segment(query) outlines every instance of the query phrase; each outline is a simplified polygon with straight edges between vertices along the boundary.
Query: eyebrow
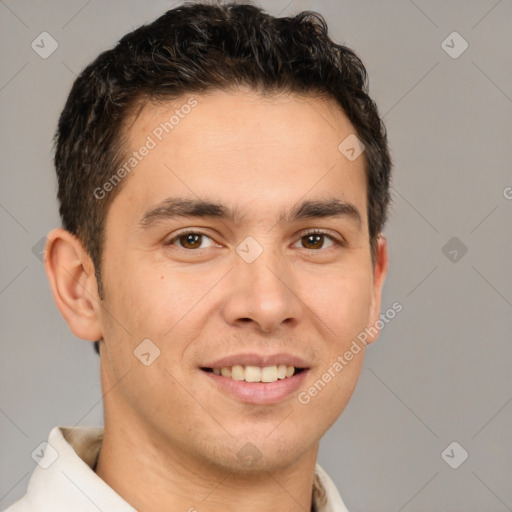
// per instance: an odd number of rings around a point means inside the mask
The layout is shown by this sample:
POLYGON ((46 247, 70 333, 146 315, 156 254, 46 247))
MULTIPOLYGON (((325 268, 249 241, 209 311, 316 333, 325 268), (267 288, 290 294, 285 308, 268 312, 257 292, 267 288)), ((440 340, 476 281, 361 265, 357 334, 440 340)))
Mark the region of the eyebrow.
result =
MULTIPOLYGON (((155 207, 148 210, 144 213, 139 222, 141 228, 147 229, 160 222, 181 217, 212 218, 234 222, 241 221, 246 217, 237 207, 231 207, 218 203, 199 199, 179 198, 167 198, 155 207)), ((289 223, 301 220, 332 217, 345 218, 355 222, 360 229, 363 221, 358 208, 351 203, 335 198, 324 200, 307 200, 295 206, 289 212, 281 212, 279 222, 283 221, 289 223)))

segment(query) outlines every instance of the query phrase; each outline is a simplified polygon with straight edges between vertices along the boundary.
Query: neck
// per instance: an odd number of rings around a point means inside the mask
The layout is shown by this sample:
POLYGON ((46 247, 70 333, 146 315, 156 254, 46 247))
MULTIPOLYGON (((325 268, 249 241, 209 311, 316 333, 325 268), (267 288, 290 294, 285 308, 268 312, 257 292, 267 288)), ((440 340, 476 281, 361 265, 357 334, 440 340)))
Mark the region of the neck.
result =
POLYGON ((195 460, 177 448, 163 449, 157 439, 146 436, 142 433, 120 428, 118 424, 108 422, 106 415, 103 442, 95 472, 127 502, 136 509, 146 512, 160 512, 164 510, 181 510, 189 512, 232 512, 242 510, 249 512, 264 510, 270 512, 307 512, 311 511, 314 472, 318 447, 311 453, 307 453, 295 464, 284 469, 264 471, 254 474, 238 474, 210 466, 203 461, 195 460))

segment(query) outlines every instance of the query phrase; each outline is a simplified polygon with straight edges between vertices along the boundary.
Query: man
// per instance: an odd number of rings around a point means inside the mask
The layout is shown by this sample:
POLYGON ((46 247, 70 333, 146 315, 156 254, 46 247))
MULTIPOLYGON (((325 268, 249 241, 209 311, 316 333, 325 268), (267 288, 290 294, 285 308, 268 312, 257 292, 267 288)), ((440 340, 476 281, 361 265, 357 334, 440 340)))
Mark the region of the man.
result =
POLYGON ((111 511, 347 511, 329 476, 316 464, 320 439, 345 408, 360 374, 366 344, 376 340, 382 288, 388 266, 384 226, 389 198, 390 162, 385 131, 373 102, 367 94, 365 67, 351 50, 330 41, 323 18, 308 12, 292 18, 275 18, 250 5, 210 5, 195 3, 170 10, 158 20, 125 36, 114 49, 104 52, 77 78, 59 121, 55 155, 63 229, 54 229, 47 238, 45 265, 56 303, 75 336, 98 343, 105 416, 104 427, 53 428, 41 462, 33 473, 26 496, 9 508, 9 512, 53 510, 111 511))

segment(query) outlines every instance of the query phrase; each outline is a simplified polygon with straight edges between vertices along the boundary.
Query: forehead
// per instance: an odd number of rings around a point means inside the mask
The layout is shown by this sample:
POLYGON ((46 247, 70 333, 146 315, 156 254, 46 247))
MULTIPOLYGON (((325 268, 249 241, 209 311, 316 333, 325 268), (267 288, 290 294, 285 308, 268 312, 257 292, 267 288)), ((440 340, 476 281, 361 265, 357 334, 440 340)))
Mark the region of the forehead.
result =
POLYGON ((355 130, 339 105, 332 99, 287 93, 261 95, 249 88, 242 88, 235 91, 216 90, 201 94, 186 94, 175 100, 156 103, 147 102, 140 105, 127 130, 126 134, 132 148, 136 147, 141 137, 149 135, 160 145, 166 145, 172 138, 177 148, 199 146, 207 149, 206 143, 227 149, 234 144, 244 143, 242 148, 277 145, 298 148, 298 143, 307 142, 309 147, 326 147, 330 144, 332 149, 337 150, 340 135, 355 133, 355 130), (186 139, 187 145, 178 145, 186 139))
POLYGON ((350 161, 338 148, 348 136, 354 136, 355 130, 340 107, 332 100, 289 94, 264 97, 251 90, 240 90, 236 92, 217 91, 206 94, 187 94, 175 100, 156 104, 148 103, 141 108, 124 131, 128 145, 126 157, 136 161, 119 196, 114 202, 128 203, 134 208, 147 207, 173 197, 207 198, 236 207, 239 211, 257 208, 269 213, 277 204, 282 217, 282 204, 296 204, 299 200, 350 196, 353 203, 357 198, 361 210, 366 199, 366 181, 363 156, 350 161))

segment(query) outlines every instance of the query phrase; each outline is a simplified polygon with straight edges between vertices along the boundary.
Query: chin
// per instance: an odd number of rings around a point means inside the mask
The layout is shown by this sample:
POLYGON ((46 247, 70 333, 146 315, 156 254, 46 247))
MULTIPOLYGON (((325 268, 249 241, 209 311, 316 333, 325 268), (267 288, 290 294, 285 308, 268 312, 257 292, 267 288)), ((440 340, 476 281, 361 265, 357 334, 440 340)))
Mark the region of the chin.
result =
POLYGON ((207 458, 208 462, 223 472, 235 473, 241 476, 268 475, 269 472, 278 472, 286 469, 295 464, 310 450, 317 448, 317 444, 306 445, 304 436, 294 444, 292 439, 288 436, 286 445, 283 441, 283 436, 272 441, 268 439, 268 433, 264 434, 258 440, 258 436, 234 436, 232 444, 227 450, 216 449, 217 454, 207 458))

